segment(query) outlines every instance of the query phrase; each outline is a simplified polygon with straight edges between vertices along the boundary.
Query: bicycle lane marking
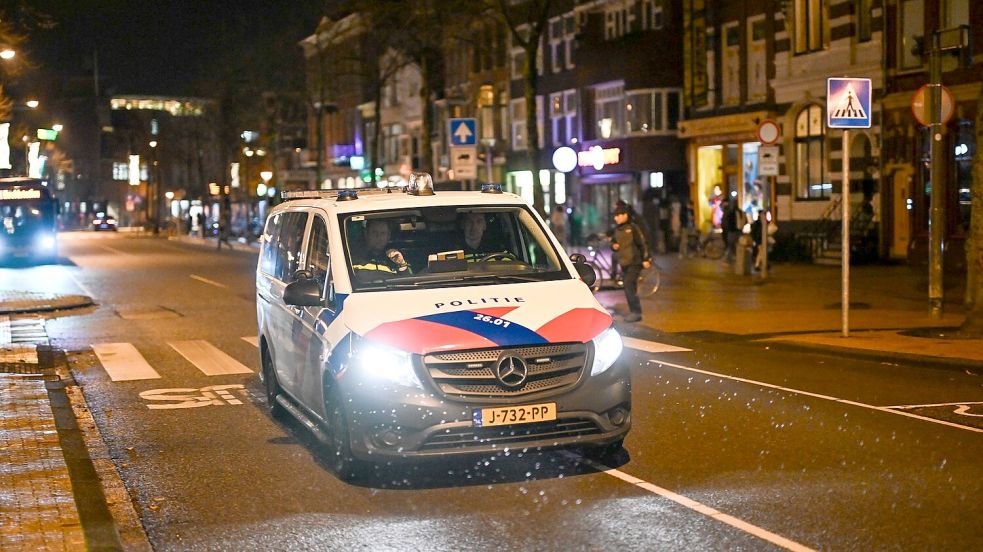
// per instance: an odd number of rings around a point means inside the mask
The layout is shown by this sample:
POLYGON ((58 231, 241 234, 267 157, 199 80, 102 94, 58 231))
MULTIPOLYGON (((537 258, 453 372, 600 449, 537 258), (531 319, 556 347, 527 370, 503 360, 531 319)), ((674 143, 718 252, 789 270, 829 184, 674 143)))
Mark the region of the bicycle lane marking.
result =
POLYGON ((802 390, 785 387, 759 381, 690 367, 674 363, 653 359, 646 362, 650 364, 657 364, 661 366, 666 366, 701 374, 788 392, 876 411, 920 420, 941 425, 978 433, 983 433, 983 428, 977 428, 954 423, 943 420, 939 420, 888 407, 878 406, 802 390))
POLYGON ((570 451, 560 452, 575 462, 583 463, 598 471, 616 478, 674 502, 688 509, 730 526, 787 550, 799 552, 806 552, 815 550, 802 544, 717 510, 709 506, 616 469, 611 468, 570 451))

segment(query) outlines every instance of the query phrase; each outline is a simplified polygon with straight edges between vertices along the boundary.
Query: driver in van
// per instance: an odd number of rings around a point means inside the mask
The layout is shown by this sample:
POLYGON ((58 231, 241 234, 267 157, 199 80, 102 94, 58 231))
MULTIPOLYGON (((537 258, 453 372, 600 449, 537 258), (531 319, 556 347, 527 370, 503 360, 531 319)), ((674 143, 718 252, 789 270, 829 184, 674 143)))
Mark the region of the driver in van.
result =
POLYGON ((364 248, 352 252, 352 269, 357 270, 372 270, 404 275, 413 273, 411 268, 400 251, 396 249, 388 247, 391 234, 390 225, 386 219, 369 219, 365 225, 364 242, 364 248))
POLYGON ((487 222, 485 214, 478 212, 468 212, 463 215, 462 224, 464 239, 464 258, 469 262, 477 262, 493 254, 500 253, 504 254, 505 252, 501 247, 497 247, 493 244, 489 244, 485 238, 485 232, 487 228, 487 222))

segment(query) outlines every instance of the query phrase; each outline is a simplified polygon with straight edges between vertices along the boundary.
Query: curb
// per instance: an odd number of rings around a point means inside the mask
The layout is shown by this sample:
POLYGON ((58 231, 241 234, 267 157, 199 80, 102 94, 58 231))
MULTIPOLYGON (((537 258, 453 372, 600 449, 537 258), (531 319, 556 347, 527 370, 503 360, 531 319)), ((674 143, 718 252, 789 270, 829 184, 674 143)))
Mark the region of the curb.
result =
POLYGON ((91 297, 81 295, 64 295, 60 296, 40 295, 33 297, 23 295, 19 298, 9 299, 0 294, 0 315, 19 314, 37 312, 49 312, 87 307, 95 305, 91 297))
MULTIPOLYGON (((749 342, 760 344, 766 344, 770 347, 828 353, 835 353, 841 357, 871 361, 876 361, 887 364, 921 364, 925 367, 959 371, 976 370, 983 376, 983 363, 978 361, 952 357, 931 356, 864 349, 807 343, 792 341, 767 341, 761 338, 751 338, 749 342)), ((772 339, 777 336, 770 336, 765 339, 772 339)))

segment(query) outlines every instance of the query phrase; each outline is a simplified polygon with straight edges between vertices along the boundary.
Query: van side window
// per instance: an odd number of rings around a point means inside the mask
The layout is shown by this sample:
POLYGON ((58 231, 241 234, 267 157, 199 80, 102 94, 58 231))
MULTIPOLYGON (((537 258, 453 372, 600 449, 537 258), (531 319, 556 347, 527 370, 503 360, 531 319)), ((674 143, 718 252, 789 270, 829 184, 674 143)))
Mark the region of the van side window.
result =
POLYGON ((310 237, 306 256, 308 265, 307 267, 312 273, 315 279, 320 283, 323 288, 327 278, 329 269, 328 236, 326 226, 324 220, 320 217, 315 216, 312 225, 310 237))
POLYGON ((275 271, 280 230, 284 216, 282 213, 268 218, 262 239, 263 247, 261 254, 261 270, 264 274, 273 275, 275 271))
POLYGON ((273 275, 280 280, 288 283, 292 281, 294 272, 299 268, 299 262, 307 218, 307 212, 289 212, 284 214, 281 228, 277 240, 276 260, 273 275))

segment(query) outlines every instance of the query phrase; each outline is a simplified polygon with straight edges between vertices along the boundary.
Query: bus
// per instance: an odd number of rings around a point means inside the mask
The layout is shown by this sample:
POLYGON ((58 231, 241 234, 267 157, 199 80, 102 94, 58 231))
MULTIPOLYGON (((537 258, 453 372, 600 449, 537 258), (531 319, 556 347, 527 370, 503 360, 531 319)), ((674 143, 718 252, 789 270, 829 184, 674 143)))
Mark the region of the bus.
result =
POLYGON ((46 185, 39 179, 20 177, 0 178, 0 249, 0 262, 22 257, 45 261, 55 261, 57 257, 57 222, 58 202, 46 185))

